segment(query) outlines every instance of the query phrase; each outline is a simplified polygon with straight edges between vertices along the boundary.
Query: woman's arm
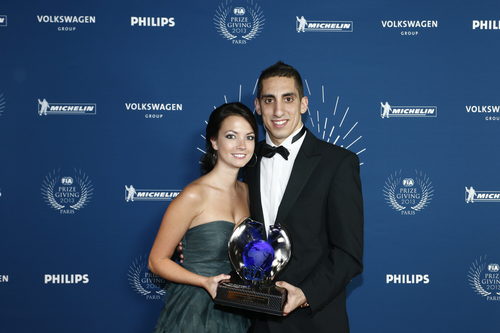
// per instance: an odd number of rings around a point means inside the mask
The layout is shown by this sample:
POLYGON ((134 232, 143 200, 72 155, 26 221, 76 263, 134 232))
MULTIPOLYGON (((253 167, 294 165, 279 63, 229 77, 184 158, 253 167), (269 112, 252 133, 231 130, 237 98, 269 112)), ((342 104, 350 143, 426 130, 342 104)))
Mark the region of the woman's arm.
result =
POLYGON ((171 258, 177 246, 182 238, 189 228, 193 220, 203 212, 203 190, 201 185, 191 184, 183 190, 176 199, 172 201, 165 213, 149 256, 149 269, 154 273, 170 281, 178 283, 187 284, 204 288, 214 299, 218 282, 229 277, 228 275, 222 274, 212 277, 207 277, 191 272, 174 262, 171 258))

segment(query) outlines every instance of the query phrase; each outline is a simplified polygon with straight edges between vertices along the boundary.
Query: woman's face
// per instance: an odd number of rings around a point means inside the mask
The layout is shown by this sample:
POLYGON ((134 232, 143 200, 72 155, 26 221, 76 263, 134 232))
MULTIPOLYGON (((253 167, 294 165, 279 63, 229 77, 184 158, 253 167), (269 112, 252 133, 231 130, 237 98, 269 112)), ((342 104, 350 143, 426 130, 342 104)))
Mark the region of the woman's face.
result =
POLYGON ((242 117, 235 115, 231 115, 224 119, 219 130, 218 135, 216 139, 211 139, 212 146, 217 152, 218 156, 217 163, 223 163, 229 166, 240 168, 246 165, 253 156, 255 145, 255 134, 249 122, 242 117))

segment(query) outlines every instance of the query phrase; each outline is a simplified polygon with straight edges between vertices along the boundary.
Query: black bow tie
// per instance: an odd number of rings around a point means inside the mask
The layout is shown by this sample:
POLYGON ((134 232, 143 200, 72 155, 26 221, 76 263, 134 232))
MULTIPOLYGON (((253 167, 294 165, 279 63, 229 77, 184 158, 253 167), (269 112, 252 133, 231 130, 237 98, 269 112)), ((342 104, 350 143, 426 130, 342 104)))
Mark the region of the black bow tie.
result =
POLYGON ((289 153, 288 149, 282 146, 274 147, 266 143, 263 143, 260 148, 259 153, 260 156, 269 158, 273 157, 276 153, 280 154, 285 160, 288 160, 289 153))

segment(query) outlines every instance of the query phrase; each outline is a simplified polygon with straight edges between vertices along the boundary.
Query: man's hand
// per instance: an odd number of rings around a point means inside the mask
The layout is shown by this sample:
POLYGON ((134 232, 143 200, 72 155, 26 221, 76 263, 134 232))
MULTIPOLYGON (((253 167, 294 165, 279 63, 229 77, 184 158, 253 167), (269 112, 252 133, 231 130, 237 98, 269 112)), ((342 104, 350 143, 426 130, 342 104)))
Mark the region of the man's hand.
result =
POLYGON ((277 281, 276 285, 283 288, 287 290, 288 294, 286 303, 285 304, 283 312, 285 317, 286 316, 293 311, 298 307, 307 303, 307 300, 302 290, 301 289, 283 281, 277 281))

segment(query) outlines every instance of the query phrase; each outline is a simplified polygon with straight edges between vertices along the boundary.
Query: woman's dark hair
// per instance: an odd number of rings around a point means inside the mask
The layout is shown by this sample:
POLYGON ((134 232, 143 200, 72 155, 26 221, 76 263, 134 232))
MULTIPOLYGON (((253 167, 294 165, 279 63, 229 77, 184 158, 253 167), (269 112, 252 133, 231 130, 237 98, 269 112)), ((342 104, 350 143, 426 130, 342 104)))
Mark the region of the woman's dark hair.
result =
POLYGON ((206 139, 206 152, 202 157, 200 161, 202 174, 205 174, 211 171, 214 167, 217 161, 217 154, 213 148, 210 139, 216 138, 221 127, 222 122, 229 116, 239 116, 248 121, 254 131, 255 137, 255 142, 257 142, 258 127, 254 116, 251 110, 243 104, 238 102, 224 104, 215 109, 210 115, 206 129, 205 137, 206 139))

